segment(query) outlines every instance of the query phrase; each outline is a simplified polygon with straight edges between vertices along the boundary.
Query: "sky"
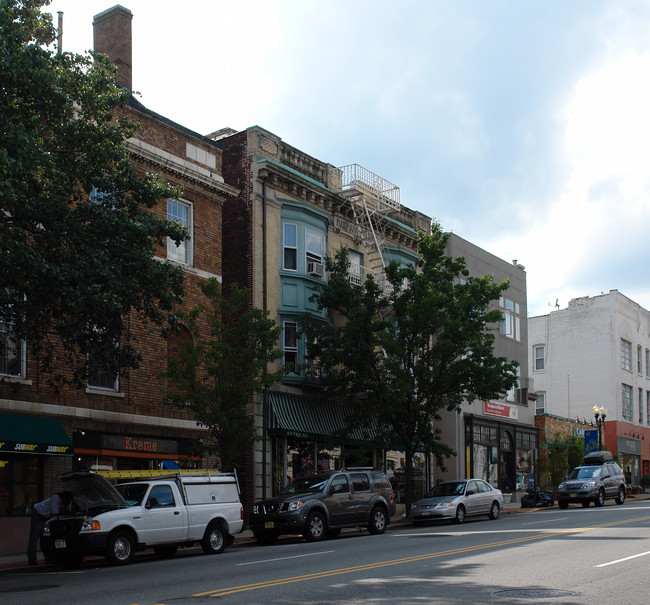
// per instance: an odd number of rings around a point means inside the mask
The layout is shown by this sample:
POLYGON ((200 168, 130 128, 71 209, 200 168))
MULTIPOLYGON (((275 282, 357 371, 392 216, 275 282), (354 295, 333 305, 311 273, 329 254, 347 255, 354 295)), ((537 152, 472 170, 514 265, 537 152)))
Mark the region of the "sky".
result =
MULTIPOLYGON (((515 260, 526 267, 529 316, 545 314, 577 297, 598 295, 616 289, 650 311, 650 281, 642 269, 650 254, 650 2, 644 0, 328 0, 120 0, 133 14, 133 85, 146 107, 203 135, 227 126, 239 130, 258 124, 309 155, 337 166, 357 163, 400 187, 401 204, 435 218, 442 226, 508 262, 515 260)), ((53 0, 47 11, 63 11, 63 51, 80 53, 92 48, 92 17, 117 3, 110 0, 53 0)))

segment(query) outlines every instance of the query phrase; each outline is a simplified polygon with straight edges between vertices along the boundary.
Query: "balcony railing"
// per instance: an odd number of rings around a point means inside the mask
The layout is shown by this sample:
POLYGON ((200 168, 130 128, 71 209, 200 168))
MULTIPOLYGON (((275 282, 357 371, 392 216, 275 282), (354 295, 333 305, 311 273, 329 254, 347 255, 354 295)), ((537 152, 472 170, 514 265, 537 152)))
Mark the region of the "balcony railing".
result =
POLYGON ((401 209, 400 198, 400 191, 398 187, 389 181, 375 174, 369 170, 357 164, 351 164, 338 168, 341 172, 341 193, 365 194, 369 200, 374 202, 379 207, 385 207, 396 210, 401 209))

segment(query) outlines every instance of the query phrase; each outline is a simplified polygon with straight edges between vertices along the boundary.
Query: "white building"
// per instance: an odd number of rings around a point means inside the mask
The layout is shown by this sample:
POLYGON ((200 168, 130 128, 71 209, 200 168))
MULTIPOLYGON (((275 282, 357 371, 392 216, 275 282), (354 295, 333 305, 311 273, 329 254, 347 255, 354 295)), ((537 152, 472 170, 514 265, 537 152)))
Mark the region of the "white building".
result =
POLYGON ((605 446, 617 456, 628 476, 628 483, 639 484, 640 474, 650 473, 650 369, 650 312, 616 290, 612 290, 607 294, 570 300, 568 308, 551 312, 547 315, 528 318, 529 372, 537 399, 537 413, 564 417, 594 420, 593 406, 606 406, 607 413, 603 437, 605 446))

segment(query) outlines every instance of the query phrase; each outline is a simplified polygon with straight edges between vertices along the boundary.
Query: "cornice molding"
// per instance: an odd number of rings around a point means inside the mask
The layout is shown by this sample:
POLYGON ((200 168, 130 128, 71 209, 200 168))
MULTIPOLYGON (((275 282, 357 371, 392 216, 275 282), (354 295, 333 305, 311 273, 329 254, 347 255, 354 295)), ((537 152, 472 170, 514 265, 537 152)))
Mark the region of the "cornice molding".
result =
POLYGON ((219 194, 223 197, 228 196, 235 196, 239 194, 239 190, 225 183, 223 177, 206 168, 194 164, 135 138, 126 140, 126 146, 129 153, 140 161, 159 171, 166 173, 174 177, 190 182, 219 194))

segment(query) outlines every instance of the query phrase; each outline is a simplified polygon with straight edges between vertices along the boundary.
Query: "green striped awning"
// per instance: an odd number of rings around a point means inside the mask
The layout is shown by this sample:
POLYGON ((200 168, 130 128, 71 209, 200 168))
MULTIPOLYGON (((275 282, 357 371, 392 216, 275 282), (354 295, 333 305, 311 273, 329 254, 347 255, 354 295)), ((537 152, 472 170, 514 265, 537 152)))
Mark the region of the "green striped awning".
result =
POLYGON ((74 453, 73 444, 60 423, 56 418, 5 414, 0 414, 0 452, 70 455, 74 453))
POLYGON ((348 408, 330 401, 282 393, 269 392, 269 435, 281 435, 339 443, 356 444, 366 443, 381 446, 376 443, 377 431, 374 426, 367 430, 356 428, 347 430, 347 419, 352 411, 348 408))

